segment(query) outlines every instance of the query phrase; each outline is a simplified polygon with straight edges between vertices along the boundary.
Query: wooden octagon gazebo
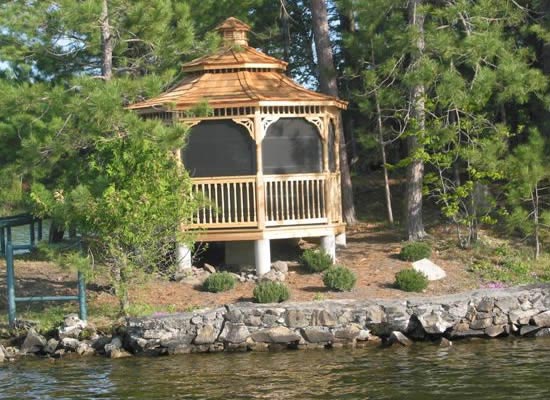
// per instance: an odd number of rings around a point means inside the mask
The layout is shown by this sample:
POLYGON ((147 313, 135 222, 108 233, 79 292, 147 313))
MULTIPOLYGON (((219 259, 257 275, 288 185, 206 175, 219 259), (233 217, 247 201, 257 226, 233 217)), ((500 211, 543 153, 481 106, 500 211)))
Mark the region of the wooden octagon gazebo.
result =
MULTIPOLYGON (((183 65, 186 77, 171 89, 157 97, 129 106, 145 118, 158 118, 170 123, 184 123, 191 127, 186 147, 178 154, 192 178, 193 192, 205 198, 208 204, 197 212, 192 225, 185 229, 197 229, 199 242, 225 242, 226 263, 255 263, 258 276, 270 270, 270 239, 321 237, 321 246, 335 258, 335 236, 345 234, 341 208, 339 153, 340 110, 348 104, 336 98, 308 90, 298 85, 284 74, 287 63, 264 54, 248 46, 247 35, 250 27, 237 19, 230 18, 216 28, 223 38, 223 47, 213 54, 199 58, 183 65), (208 104, 208 116, 193 116, 199 104, 208 104)), ((191 267, 190 251, 180 245, 178 252, 181 267, 191 267)))

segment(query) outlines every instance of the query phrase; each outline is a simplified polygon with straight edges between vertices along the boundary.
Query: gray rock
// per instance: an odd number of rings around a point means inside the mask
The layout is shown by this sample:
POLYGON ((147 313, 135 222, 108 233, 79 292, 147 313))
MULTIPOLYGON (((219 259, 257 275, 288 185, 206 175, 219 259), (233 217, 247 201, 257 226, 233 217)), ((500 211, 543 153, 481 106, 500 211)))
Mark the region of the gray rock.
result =
POLYGON ((450 340, 444 337, 441 337, 439 341, 439 346, 442 347, 450 347, 454 344, 450 340))
POLYGON ((334 335, 326 328, 321 328, 311 327, 309 328, 302 328, 301 332, 306 341, 310 343, 326 343, 334 341, 334 335))
POLYGON ((87 328, 87 322, 80 320, 77 314, 68 314, 64 319, 63 325, 58 329, 58 336, 61 340, 67 337, 72 338, 78 339, 79 336, 83 329, 87 328))
POLYGON ((80 343, 78 339, 66 337, 61 340, 61 345, 65 350, 72 351, 76 351, 77 348, 79 344, 80 343))
POLYGON ((255 342, 274 343, 288 343, 299 342, 302 338, 301 336, 288 328, 281 326, 276 327, 263 329, 252 334, 251 337, 255 342))
POLYGON ((536 332, 540 330, 541 328, 536 326, 528 325, 524 325, 523 327, 522 325, 519 331, 519 332, 521 336, 534 336, 536 332))
MULTIPOLYGON (((111 342, 111 337, 107 336, 101 336, 92 343, 92 346, 96 352, 100 353, 104 353, 105 351, 105 346, 111 342)), ((142 341, 147 342, 146 340, 142 339, 141 338, 142 341)))
POLYGON ((284 273, 278 271, 272 270, 271 270, 266 273, 262 275, 261 274, 260 281, 262 281, 283 282, 284 282, 286 278, 284 273))
POLYGON ((335 329, 334 334, 335 338, 346 341, 353 341, 358 337, 360 332, 361 332, 361 328, 355 325, 349 325, 339 329, 335 329))
POLYGON ((1 344, 0 347, 0 363, 4 362, 7 357, 6 354, 4 347, 1 344))
POLYGON ((82 356, 92 355, 96 352, 95 351, 91 345, 89 343, 85 342, 80 342, 76 349, 76 353, 82 356))
POLYGON ((305 327, 309 325, 309 321, 305 314, 300 310, 296 310, 292 309, 287 311, 286 316, 286 323, 289 328, 294 328, 305 327))
POLYGON ((391 345, 397 343, 403 346, 408 346, 412 345, 412 341, 409 339, 402 333, 398 331, 393 331, 390 335, 388 339, 388 343, 391 345))
POLYGON ((482 312, 491 312, 493 309, 495 304, 494 299, 486 297, 484 297, 478 304, 476 307, 477 311, 482 312))
POLYGON ((243 323, 234 323, 227 321, 225 324, 223 329, 219 337, 219 340, 229 343, 237 344, 245 342, 246 338, 251 335, 248 329, 243 323))
POLYGON ((440 310, 436 310, 432 309, 431 312, 419 315, 417 315, 417 318, 425 332, 429 334, 441 334, 454 325, 454 320, 447 320, 442 317, 442 313, 440 310))
POLYGON ((288 272, 288 265, 286 262, 282 261, 275 261, 275 262, 271 264, 271 269, 282 273, 285 274, 289 273, 288 272))
POLYGON ((116 349, 113 349, 107 353, 108 357, 112 359, 116 359, 129 357, 133 356, 130 353, 123 349, 118 348, 114 348, 116 349))
POLYGON ((477 330, 479 330, 487 328, 491 326, 492 324, 493 319, 489 317, 490 318, 483 318, 479 319, 477 318, 473 321, 470 324, 470 329, 477 330))
POLYGON ((535 333, 535 337, 549 337, 550 335, 550 328, 543 328, 541 329, 535 333))
POLYGON ((316 313, 316 325, 331 327, 336 326, 336 319, 332 313, 330 311, 326 310, 321 310, 316 313))
POLYGON ((211 274, 212 274, 217 272, 215 267, 207 263, 205 263, 202 268, 211 274))
POLYGON ((104 346, 104 350, 107 356, 111 357, 112 358, 120 358, 118 357, 112 357, 113 353, 118 353, 122 348, 122 340, 120 337, 116 336, 114 337, 113 337, 110 343, 104 346))
POLYGON ((194 340, 194 343, 199 345, 204 344, 210 344, 215 342, 219 334, 219 330, 215 329, 212 325, 205 325, 198 329, 198 333, 194 340))
POLYGON ((525 325, 529 324, 530 321, 533 316, 539 313, 539 311, 535 309, 525 310, 518 309, 510 312, 509 315, 510 322, 514 323, 515 324, 525 325))
POLYGON ((160 340, 160 346, 170 348, 180 345, 188 345, 192 342, 196 335, 182 332, 176 332, 178 333, 173 333, 165 338, 160 340))
POLYGON ((504 297, 502 298, 498 298, 495 303, 495 306, 499 308, 503 312, 507 313, 512 310, 519 308, 519 303, 516 297, 504 297))
POLYGON ((53 338, 52 338, 48 340, 46 345, 43 350, 46 353, 53 355, 55 352, 60 342, 53 338))
POLYGON ((47 341, 43 336, 39 334, 32 328, 28 332, 26 337, 21 347, 21 353, 26 354, 36 353, 41 352, 46 345, 47 341))
POLYGON ((359 341, 367 341, 371 339, 371 335, 369 330, 367 329, 361 329, 359 332, 359 333, 356 338, 359 341))
POLYGON ((550 327, 550 311, 546 311, 532 317, 533 322, 536 326, 541 327, 550 327))
POLYGON ((430 281, 439 280, 445 278, 446 274, 444 270, 430 260, 426 258, 417 261, 412 263, 413 269, 424 274, 428 279, 430 281))
POLYGON ((385 317, 385 314, 381 306, 375 305, 371 305, 366 308, 366 323, 376 324, 380 324, 384 321, 385 317))
POLYGON ((505 333, 505 331, 504 326, 500 325, 493 325, 488 327, 484 329, 484 331, 486 335, 492 338, 496 337, 504 333, 505 333))

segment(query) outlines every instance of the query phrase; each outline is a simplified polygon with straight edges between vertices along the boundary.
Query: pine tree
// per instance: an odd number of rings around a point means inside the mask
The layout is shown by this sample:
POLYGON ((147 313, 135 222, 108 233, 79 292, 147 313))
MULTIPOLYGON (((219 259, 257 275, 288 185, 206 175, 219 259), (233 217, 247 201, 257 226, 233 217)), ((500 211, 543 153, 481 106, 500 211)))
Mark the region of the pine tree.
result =
POLYGON ((550 236, 550 157, 547 152, 549 148, 540 134, 537 130, 532 130, 527 142, 516 147, 511 155, 507 158, 506 169, 509 181, 506 187, 506 198, 509 211, 507 217, 508 226, 513 230, 521 232, 524 236, 533 239, 535 251, 535 258, 540 257, 543 246, 543 241, 547 240, 550 236))

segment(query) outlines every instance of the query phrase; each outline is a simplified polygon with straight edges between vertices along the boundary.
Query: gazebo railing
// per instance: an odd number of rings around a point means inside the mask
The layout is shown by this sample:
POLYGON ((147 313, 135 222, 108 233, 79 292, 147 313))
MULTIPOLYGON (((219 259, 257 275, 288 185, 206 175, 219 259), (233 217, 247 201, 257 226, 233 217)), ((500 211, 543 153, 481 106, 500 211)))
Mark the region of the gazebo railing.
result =
POLYGON ((215 177, 211 178, 193 178, 193 194, 203 201, 203 206, 195 213, 193 226, 204 228, 221 228, 260 227, 260 220, 264 222, 266 227, 314 224, 323 224, 340 221, 340 192, 339 177, 337 173, 311 173, 307 174, 277 175, 264 175, 262 184, 264 195, 258 200, 256 176, 215 177))
POLYGON ((205 227, 221 228, 226 227, 252 227, 257 226, 256 183, 256 176, 239 176, 237 177, 193 178, 193 194, 198 197, 203 201, 203 206, 194 214, 194 225, 205 227))
POLYGON ((264 177, 265 204, 266 220, 266 226, 311 224, 322 223, 327 223, 326 194, 327 196, 326 174, 318 173, 313 174, 279 175, 270 175, 264 177))

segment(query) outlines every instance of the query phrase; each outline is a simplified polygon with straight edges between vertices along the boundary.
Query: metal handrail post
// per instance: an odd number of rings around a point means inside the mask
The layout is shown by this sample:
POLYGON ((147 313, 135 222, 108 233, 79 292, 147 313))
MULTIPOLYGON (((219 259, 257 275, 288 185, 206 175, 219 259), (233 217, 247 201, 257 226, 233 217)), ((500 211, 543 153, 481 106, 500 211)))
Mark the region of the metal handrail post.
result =
POLYGON ((86 322, 87 318, 86 292, 85 279, 83 272, 78 271, 78 290, 79 312, 79 318, 86 322))
POLYGON ((6 254, 7 276, 7 287, 8 307, 8 311, 9 327, 14 328, 15 327, 16 313, 15 286, 15 276, 13 254, 13 249, 11 241, 8 241, 6 248, 6 254))

